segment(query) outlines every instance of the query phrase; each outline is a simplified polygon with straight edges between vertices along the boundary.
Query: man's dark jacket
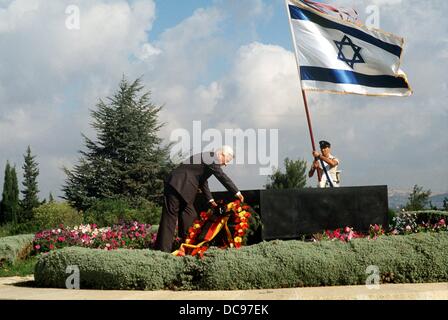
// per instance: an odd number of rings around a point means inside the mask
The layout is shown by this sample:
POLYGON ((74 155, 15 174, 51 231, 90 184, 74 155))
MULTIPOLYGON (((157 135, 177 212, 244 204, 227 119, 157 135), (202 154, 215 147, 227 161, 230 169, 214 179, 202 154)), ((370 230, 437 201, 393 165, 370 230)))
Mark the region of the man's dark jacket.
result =
POLYGON ((232 181, 223 171, 221 165, 215 163, 214 153, 202 153, 193 156, 173 170, 167 179, 166 182, 176 190, 188 204, 193 204, 199 189, 200 189, 209 201, 213 198, 209 189, 208 182, 208 178, 213 175, 223 184, 226 189, 234 194, 238 193, 238 189, 232 181))

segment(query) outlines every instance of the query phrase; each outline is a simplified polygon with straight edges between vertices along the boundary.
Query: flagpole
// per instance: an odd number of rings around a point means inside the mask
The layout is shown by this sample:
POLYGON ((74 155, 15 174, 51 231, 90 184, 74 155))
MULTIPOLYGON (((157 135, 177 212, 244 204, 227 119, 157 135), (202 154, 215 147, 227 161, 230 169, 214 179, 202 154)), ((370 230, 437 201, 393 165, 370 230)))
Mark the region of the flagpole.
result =
MULTIPOLYGON (((309 131, 311 142, 312 147, 313 151, 317 151, 316 148, 313 131, 312 127, 311 116, 309 110, 306 94, 305 89, 301 88, 302 95, 306 114, 309 131)), ((295 53, 295 57, 297 68, 300 75, 300 65, 298 58, 298 55, 296 41, 293 30, 291 18, 288 5, 288 0, 285 0, 286 10, 290 27, 291 34, 293 42, 295 53)), ((319 170, 317 170, 318 183, 319 181, 320 183, 322 176, 321 178, 321 174, 319 170)), ((316 157, 315 160, 319 160, 316 157)), ((300 81, 300 76, 299 77, 299 83, 300 81)))
POLYGON ((313 151, 316 151, 316 149, 313 131, 312 126, 311 118, 307 101, 306 93, 304 89, 301 90, 304 104, 307 120, 309 131, 311 139, 311 143, 312 145, 313 151))

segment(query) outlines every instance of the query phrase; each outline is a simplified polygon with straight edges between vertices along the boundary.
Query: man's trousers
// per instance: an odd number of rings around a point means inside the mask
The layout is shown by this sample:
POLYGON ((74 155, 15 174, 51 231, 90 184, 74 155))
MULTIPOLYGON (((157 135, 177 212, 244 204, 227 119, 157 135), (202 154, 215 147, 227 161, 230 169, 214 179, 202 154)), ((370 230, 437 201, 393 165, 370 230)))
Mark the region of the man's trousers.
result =
POLYGON ((178 223, 178 231, 179 237, 184 241, 188 235, 188 230, 192 225, 193 223, 198 217, 193 205, 186 203, 182 197, 173 187, 166 183, 164 191, 164 201, 161 220, 158 231, 155 247, 158 250, 165 252, 170 252, 178 248, 173 248, 173 244, 177 221, 178 223))

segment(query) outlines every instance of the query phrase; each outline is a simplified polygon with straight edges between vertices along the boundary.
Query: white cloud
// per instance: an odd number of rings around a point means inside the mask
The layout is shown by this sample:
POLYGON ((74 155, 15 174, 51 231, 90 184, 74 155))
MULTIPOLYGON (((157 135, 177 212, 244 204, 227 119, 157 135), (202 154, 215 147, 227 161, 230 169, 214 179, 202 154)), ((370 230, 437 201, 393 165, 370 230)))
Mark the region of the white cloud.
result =
POLYGON ((65 10, 72 1, 18 0, 4 1, 0 7, 0 147, 2 151, 1 166, 9 159, 20 167, 22 162, 22 156, 28 143, 41 160, 40 187, 43 191, 43 197, 49 189, 59 194, 63 175, 58 164, 68 159, 67 165, 73 164, 78 156, 75 152, 82 147, 80 131, 91 135, 89 108, 93 108, 100 97, 108 96, 115 88, 122 75, 129 72, 133 74, 132 57, 148 47, 147 31, 151 29, 155 16, 155 6, 152 0, 133 1, 131 5, 126 1, 84 0, 75 2, 80 8, 81 30, 68 30, 65 25, 67 17, 65 10))
MULTIPOLYGON (((203 128, 256 128, 279 128, 280 162, 284 157, 310 159, 311 149, 293 53, 279 45, 262 43, 257 34, 255 20, 267 23, 273 5, 261 0, 244 1, 244 10, 237 10, 239 2, 217 1, 210 7, 196 10, 192 16, 164 32, 156 41, 147 37, 156 16, 154 1, 94 0, 78 1, 81 12, 81 31, 71 31, 65 28, 65 8, 70 1, 17 0, 0 2, 0 130, 1 166, 8 159, 19 164, 28 143, 39 156, 41 167, 40 181, 44 197, 51 190, 57 194, 64 178, 59 166, 76 163, 76 150, 82 147, 81 132, 94 135, 90 125, 89 108, 93 108, 99 98, 107 97, 114 91, 123 73, 131 79, 143 75, 156 103, 165 105, 160 119, 168 124, 162 131, 163 137, 168 138, 172 130, 179 128, 191 129, 193 120, 203 120, 203 128), (223 27, 227 22, 245 25, 238 29, 250 33, 252 40, 241 43, 242 36, 232 40, 225 37, 223 27), (214 65, 223 61, 227 67, 221 70, 214 65)), ((407 40, 403 68, 408 74, 415 93, 411 98, 387 99, 309 93, 309 99, 316 140, 327 139, 333 142, 335 154, 342 160, 344 184, 388 184, 395 187, 411 186, 416 183, 442 191, 448 190, 447 161, 448 142, 444 133, 448 119, 446 64, 447 40, 445 32, 447 24, 443 16, 448 2, 434 0, 429 6, 417 1, 394 1, 392 7, 381 2, 381 28, 404 36, 407 40), (417 29, 415 21, 422 21, 417 29)), ((266 178, 258 175, 258 166, 234 166, 226 169, 241 188, 259 188, 266 182, 266 178)), ((365 1, 357 5, 359 9, 372 3, 365 1)), ((215 181, 212 186, 222 188, 215 181)), ((339 1, 347 7, 348 1, 339 1)))

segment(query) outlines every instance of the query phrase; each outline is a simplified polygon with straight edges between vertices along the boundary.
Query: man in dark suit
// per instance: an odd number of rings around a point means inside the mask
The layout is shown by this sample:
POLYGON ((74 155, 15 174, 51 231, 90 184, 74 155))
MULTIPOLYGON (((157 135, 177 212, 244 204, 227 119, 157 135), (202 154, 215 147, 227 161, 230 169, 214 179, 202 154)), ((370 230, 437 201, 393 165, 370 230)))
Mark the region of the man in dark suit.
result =
POLYGON ((168 252, 172 252, 172 248, 175 231, 176 222, 179 221, 178 227, 180 236, 184 241, 188 234, 188 230, 198 216, 193 205, 194 201, 199 190, 203 193, 211 205, 216 207, 217 205, 212 196, 208 184, 208 178, 213 175, 231 192, 244 203, 244 198, 239 190, 228 176, 223 172, 222 167, 233 159, 233 149, 227 146, 224 146, 216 151, 194 155, 171 172, 165 182, 164 195, 164 204, 155 246, 157 250, 168 252))

